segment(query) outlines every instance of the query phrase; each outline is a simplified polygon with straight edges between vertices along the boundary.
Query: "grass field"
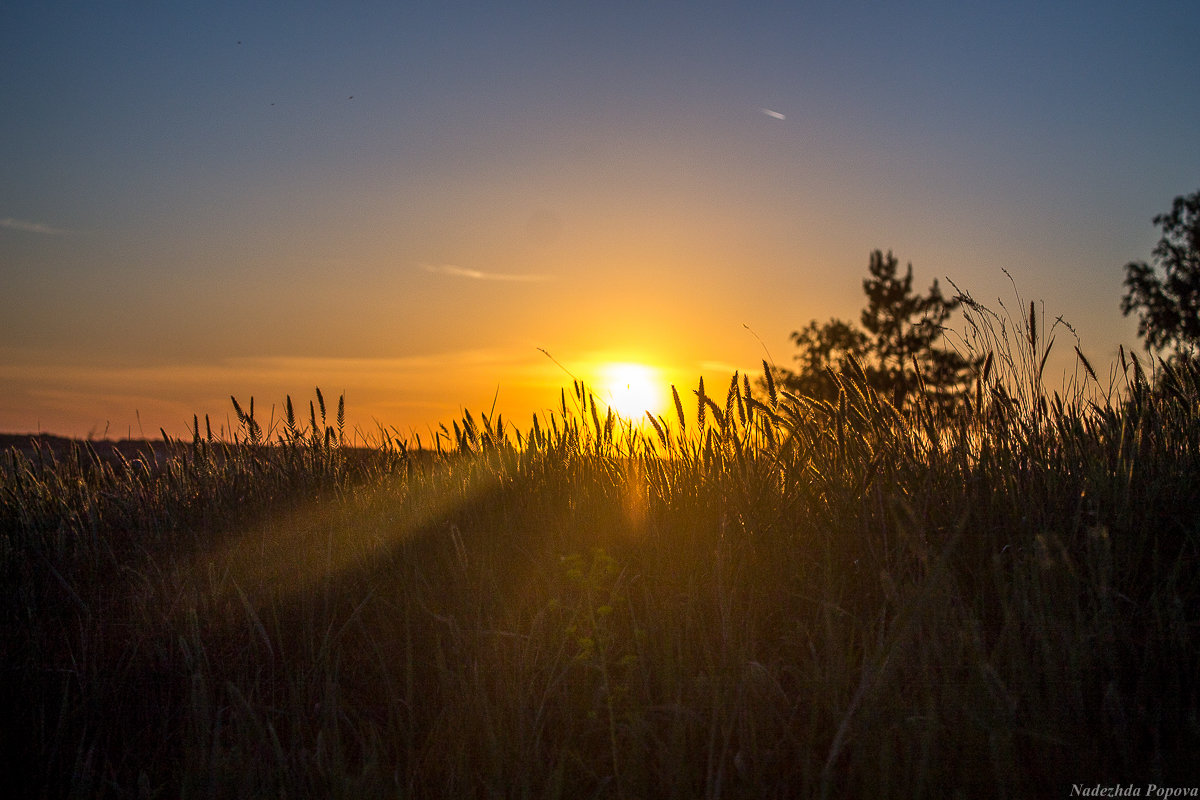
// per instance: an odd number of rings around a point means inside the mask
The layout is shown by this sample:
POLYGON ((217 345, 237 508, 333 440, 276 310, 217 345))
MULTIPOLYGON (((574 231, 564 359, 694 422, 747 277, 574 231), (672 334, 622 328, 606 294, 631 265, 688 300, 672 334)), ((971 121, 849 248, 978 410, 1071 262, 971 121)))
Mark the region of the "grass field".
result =
POLYGON ((161 442, 153 453, 101 457, 84 443, 62 452, 9 449, 0 470, 1 760, 20 797, 1069 797, 1073 786, 1191 786, 1200 781, 1200 371, 1123 361, 1103 380, 1081 359, 1080 381, 1057 393, 1041 387, 1045 344, 1031 315, 1018 335, 977 340, 987 358, 964 406, 951 414, 918 397, 897 410, 848 372, 836 403, 813 402, 735 377, 731 386, 676 394, 677 414, 636 423, 612 417, 577 383, 558 410, 521 424, 469 414, 418 447, 382 434, 371 449, 345 447, 341 408, 327 414, 323 398, 268 431, 239 405, 236 440, 213 440, 198 419, 193 440, 161 442))

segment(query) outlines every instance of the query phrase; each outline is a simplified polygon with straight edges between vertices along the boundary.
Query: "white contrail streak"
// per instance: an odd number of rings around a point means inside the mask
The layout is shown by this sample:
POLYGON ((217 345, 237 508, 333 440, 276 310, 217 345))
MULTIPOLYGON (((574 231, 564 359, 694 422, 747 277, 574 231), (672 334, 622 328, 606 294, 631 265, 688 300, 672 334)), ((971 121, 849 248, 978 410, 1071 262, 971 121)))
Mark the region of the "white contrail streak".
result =
POLYGON ((487 272, 448 264, 438 265, 430 265, 426 264, 421 266, 427 271, 439 274, 476 280, 526 282, 534 282, 548 280, 551 276, 535 274, 508 274, 487 272))
POLYGON ((2 218, 0 221, 0 228, 3 228, 25 232, 50 235, 63 235, 69 233, 69 231, 41 223, 19 220, 11 218, 2 218))

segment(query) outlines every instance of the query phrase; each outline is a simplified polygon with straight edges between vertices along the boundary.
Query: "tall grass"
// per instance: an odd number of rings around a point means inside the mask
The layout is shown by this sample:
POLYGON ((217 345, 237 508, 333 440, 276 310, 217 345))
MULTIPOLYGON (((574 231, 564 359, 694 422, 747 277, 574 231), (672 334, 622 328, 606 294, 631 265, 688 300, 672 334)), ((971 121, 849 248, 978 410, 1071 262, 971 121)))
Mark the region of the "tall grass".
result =
POLYGON ((1103 387, 1090 364, 1066 396, 1042 388, 1045 328, 1032 307, 1007 339, 982 307, 968 303, 982 365, 968 403, 954 410, 919 396, 898 409, 872 391, 856 364, 839 376, 836 403, 800 397, 735 376, 723 395, 675 393, 672 414, 632 422, 607 413, 581 383, 522 429, 493 416, 465 414, 422 449, 382 433, 372 450, 346 446, 342 403, 332 426, 320 394, 305 424, 287 401, 284 420, 265 429, 235 400, 239 431, 225 443, 196 421, 192 441, 169 441, 167 454, 107 461, 83 445, 65 457, 10 451, 2 473, 0 562, 3 590, 2 768, 29 796, 668 797, 1057 796, 1075 784, 1194 783, 1193 755, 1200 740, 1197 549, 1200 538, 1200 371, 1126 359, 1103 387))

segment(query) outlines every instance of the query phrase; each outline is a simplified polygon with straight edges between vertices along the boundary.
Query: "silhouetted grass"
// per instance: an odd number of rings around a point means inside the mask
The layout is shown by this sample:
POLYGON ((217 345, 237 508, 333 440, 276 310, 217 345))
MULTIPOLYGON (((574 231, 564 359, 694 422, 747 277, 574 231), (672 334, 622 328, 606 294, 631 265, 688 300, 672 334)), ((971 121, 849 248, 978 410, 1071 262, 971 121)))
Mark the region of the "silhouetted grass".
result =
POLYGON ((672 417, 632 422, 606 414, 581 384, 527 428, 466 414, 421 451, 382 433, 371 451, 344 446, 342 403, 331 425, 321 395, 304 422, 292 410, 270 431, 235 401, 240 427, 234 442, 215 441, 197 420, 193 437, 139 457, 101 458, 91 451, 6 453, 0 489, 3 681, 0 696, 3 770, 28 796, 127 797, 755 797, 1064 796, 1073 784, 1194 784, 1200 732, 1198 544, 1200 540, 1200 373, 1187 365, 1147 372, 1127 359, 1103 387, 1090 364, 1068 397, 1041 388, 1043 348, 1033 307, 1014 334, 971 303, 977 354, 989 353, 967 404, 952 413, 920 399, 898 410, 872 391, 852 364, 834 404, 733 381, 724 395, 677 396, 672 417))

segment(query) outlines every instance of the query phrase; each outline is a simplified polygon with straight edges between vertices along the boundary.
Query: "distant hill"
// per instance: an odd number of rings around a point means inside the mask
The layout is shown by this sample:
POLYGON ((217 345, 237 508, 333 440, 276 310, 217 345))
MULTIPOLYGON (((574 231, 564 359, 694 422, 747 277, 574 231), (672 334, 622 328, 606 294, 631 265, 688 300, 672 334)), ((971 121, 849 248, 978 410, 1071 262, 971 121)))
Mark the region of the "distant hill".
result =
POLYGON ((132 439, 112 440, 82 440, 48 434, 0 434, 0 453, 15 449, 27 456, 34 456, 39 450, 58 459, 69 454, 73 448, 89 445, 103 461, 119 455, 128 460, 149 454, 166 455, 167 445, 161 440, 132 439))

